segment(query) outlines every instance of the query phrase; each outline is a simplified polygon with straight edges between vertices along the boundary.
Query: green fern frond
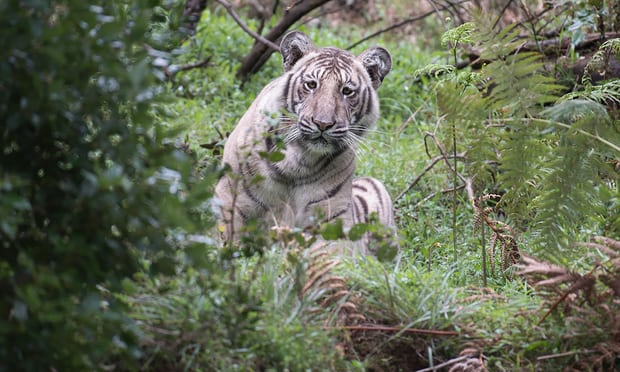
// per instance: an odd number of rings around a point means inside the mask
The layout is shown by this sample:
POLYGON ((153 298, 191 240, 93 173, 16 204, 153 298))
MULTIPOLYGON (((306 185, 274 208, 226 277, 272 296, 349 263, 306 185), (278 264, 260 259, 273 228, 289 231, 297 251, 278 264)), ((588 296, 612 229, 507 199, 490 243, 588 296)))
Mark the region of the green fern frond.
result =
POLYGON ((548 151, 547 144, 537 136, 538 129, 528 121, 523 121, 516 127, 507 126, 510 130, 498 134, 504 139, 498 147, 498 151, 501 155, 499 169, 498 180, 504 192, 500 203, 514 222, 521 226, 526 225, 531 220, 532 216, 528 207, 530 201, 536 196, 542 180, 549 169, 545 164, 545 155, 548 151))
POLYGON ((488 101, 490 110, 500 110, 509 115, 532 115, 540 110, 546 104, 554 102, 558 99, 557 95, 563 87, 556 84, 554 79, 543 74, 543 66, 539 53, 521 53, 515 55, 511 55, 502 60, 496 60, 484 68, 482 73, 489 82, 489 90, 488 101))
POLYGON ((584 90, 571 92, 563 96, 560 100, 563 101, 578 99, 589 100, 603 104, 612 103, 620 104, 620 80, 615 79, 613 80, 609 80, 596 85, 586 85, 584 90))
POLYGON ((607 40, 600 46, 599 50, 608 50, 615 55, 620 55, 620 40, 619 38, 615 38, 613 39, 607 40))
MULTIPOLYGON (((466 38, 486 62, 490 61, 473 80, 467 80, 465 72, 449 69, 452 79, 441 79, 435 86, 440 117, 439 138, 444 148, 452 148, 456 139, 458 152, 466 152, 467 162, 460 164, 458 171, 474 181, 475 193, 485 189, 494 188, 503 194, 499 204, 512 221, 535 237, 533 246, 542 249, 539 253, 550 259, 563 257, 559 247, 568 247, 580 233, 595 227, 594 223, 605 218, 605 206, 611 197, 608 187, 603 184, 603 178, 615 174, 606 160, 620 157, 620 132, 603 105, 610 102, 620 103, 620 81, 609 81, 597 86, 587 86, 584 92, 560 96, 565 87, 559 85, 553 77, 547 74, 539 54, 530 52, 517 52, 522 42, 517 39, 517 28, 509 27, 497 33, 488 24, 482 23, 466 38)), ((609 43, 606 50, 615 52, 620 43, 609 43)))
MULTIPOLYGON (((481 92, 474 86, 470 84, 462 83, 459 78, 454 81, 445 81, 437 85, 437 105, 445 122, 454 125, 443 125, 439 127, 439 138, 446 149, 453 147, 453 140, 455 136, 458 139, 466 138, 470 136, 475 136, 479 139, 476 143, 478 149, 483 151, 486 155, 478 156, 481 153, 477 151, 472 151, 466 147, 469 143, 457 143, 457 152, 467 151, 468 153, 473 154, 472 161, 480 160, 492 155, 487 150, 492 150, 494 146, 486 141, 492 139, 485 135, 484 119, 487 114, 484 99, 481 92)), ((480 166, 485 167, 481 162, 480 166)))
POLYGON ((466 23, 462 24, 455 28, 449 30, 444 33, 441 38, 441 44, 444 46, 448 45, 450 42, 455 48, 457 44, 469 43, 472 41, 471 37, 475 30, 475 24, 471 22, 466 23))
POLYGON ((461 123, 465 123, 472 120, 476 120, 485 113, 479 110, 484 109, 482 95, 475 86, 469 85, 463 85, 457 80, 440 82, 437 86, 437 104, 441 112, 448 121, 456 121, 461 123))
POLYGON ((480 59, 487 61, 494 61, 515 53, 523 42, 518 39, 519 31, 516 25, 510 25, 504 28, 498 33, 493 30, 487 20, 483 18, 478 19, 476 32, 471 35, 472 41, 480 52, 480 59))
POLYGON ((416 70, 413 75, 414 79, 418 79, 424 76, 432 76, 436 78, 449 79, 453 78, 455 75, 456 67, 452 65, 438 64, 429 64, 425 66, 416 70))
POLYGON ((543 117, 546 117, 553 121, 565 123, 574 123, 586 117, 596 116, 600 118, 609 119, 606 108, 599 103, 593 101, 577 99, 570 100, 561 100, 557 104, 546 109, 541 113, 543 117))
POLYGON ((598 51, 593 55, 591 59, 586 66, 582 79, 582 83, 587 87, 592 85, 592 79, 591 74, 593 70, 607 70, 608 65, 612 56, 616 56, 620 55, 620 39, 611 39, 606 41, 600 46, 598 51))
POLYGON ((607 112, 606 107, 599 103, 591 101, 575 99, 568 101, 560 101, 555 105, 545 110, 541 113, 542 117, 551 119, 550 121, 538 120, 542 125, 547 126, 546 132, 551 132, 557 129, 568 130, 572 133, 585 137, 594 142, 592 146, 589 150, 595 151, 600 154, 608 156, 612 158, 617 158, 620 153, 620 134, 617 127, 613 122, 607 112))
POLYGON ((590 147, 589 140, 574 132, 568 130, 560 136, 559 146, 552 151, 554 156, 549 158, 547 166, 550 170, 540 182, 541 187, 536 198, 532 201, 530 208, 536 220, 532 230, 536 233, 537 246, 544 248, 540 250, 542 255, 555 262, 561 261, 562 256, 555 253, 572 244, 580 231, 590 229, 596 216, 601 216, 604 212, 603 195, 599 193, 598 176, 598 169, 604 166, 599 155, 593 151, 581 151, 575 150, 590 147))

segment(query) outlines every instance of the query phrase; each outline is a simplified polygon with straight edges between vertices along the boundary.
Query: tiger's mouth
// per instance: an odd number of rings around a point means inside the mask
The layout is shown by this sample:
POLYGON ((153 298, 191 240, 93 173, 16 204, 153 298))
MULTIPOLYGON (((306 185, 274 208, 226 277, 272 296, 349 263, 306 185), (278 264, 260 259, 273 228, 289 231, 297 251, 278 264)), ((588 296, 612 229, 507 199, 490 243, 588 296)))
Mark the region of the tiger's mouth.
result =
POLYGON ((340 136, 336 136, 328 131, 317 130, 310 133, 304 133, 302 136, 302 140, 313 144, 318 145, 333 146, 338 145, 342 142, 342 138, 340 136))
POLYGON ((302 135, 300 139, 301 145, 308 151, 315 154, 324 155, 338 153, 350 147, 345 137, 334 136, 329 133, 316 131, 316 133, 302 135))

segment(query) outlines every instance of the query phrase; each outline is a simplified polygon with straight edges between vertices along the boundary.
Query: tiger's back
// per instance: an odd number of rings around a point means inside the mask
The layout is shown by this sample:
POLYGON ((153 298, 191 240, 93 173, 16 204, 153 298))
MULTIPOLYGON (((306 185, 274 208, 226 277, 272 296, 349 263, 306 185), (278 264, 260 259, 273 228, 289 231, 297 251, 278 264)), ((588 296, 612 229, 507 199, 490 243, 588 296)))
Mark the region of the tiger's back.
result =
POLYGON ((323 222, 341 218, 345 227, 367 220, 374 211, 382 224, 393 227, 392 203, 384 186, 377 180, 367 177, 355 179, 355 146, 374 125, 378 116, 379 104, 376 90, 391 67, 391 58, 384 48, 371 48, 358 57, 337 48, 316 48, 307 36, 299 32, 291 32, 284 37, 281 44, 285 73, 266 86, 257 97, 231 134, 224 148, 223 163, 231 168, 216 184, 216 197, 219 203, 220 217, 227 239, 234 240, 250 219, 257 219, 269 226, 277 225, 303 228, 317 223, 316 216, 322 216, 323 222))

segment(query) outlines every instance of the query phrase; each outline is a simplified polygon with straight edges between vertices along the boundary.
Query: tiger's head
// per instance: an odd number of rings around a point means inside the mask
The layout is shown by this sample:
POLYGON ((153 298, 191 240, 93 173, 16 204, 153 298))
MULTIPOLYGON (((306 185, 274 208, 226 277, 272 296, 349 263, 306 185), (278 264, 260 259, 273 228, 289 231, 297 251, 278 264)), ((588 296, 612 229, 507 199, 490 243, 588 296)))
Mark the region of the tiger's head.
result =
POLYGON ((348 148, 354 148, 366 132, 374 126, 379 114, 379 103, 376 91, 391 68, 391 56, 386 49, 379 47, 370 48, 358 56, 334 47, 317 48, 307 35, 294 31, 285 35, 280 43, 286 82, 283 99, 287 110, 295 119, 286 127, 285 142, 290 143, 295 142, 307 151, 322 155, 338 152, 348 148))

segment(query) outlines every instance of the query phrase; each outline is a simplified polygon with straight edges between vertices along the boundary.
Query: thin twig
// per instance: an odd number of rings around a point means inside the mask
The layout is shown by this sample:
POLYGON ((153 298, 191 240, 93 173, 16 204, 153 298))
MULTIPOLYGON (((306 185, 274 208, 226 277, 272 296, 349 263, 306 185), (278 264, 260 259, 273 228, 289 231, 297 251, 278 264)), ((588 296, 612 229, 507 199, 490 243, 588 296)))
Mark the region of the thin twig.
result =
POLYGON ((592 134, 584 130, 576 128, 573 126, 563 123, 551 120, 542 119, 538 118, 506 118, 501 120, 505 122, 520 121, 525 121, 530 120, 535 123, 548 124, 558 126, 566 129, 571 130, 598 141, 610 147, 616 151, 620 152, 620 145, 615 144, 595 134, 592 134))
MULTIPOLYGON (((443 160, 443 155, 439 155, 429 160, 429 161, 420 174, 414 178, 414 180, 395 198, 394 202, 396 203, 416 185, 426 173, 430 171, 439 161, 443 160)), ((463 160, 466 154, 462 153, 456 155, 463 160)))
POLYGON ((339 330, 343 329, 347 330, 366 331, 374 331, 397 332, 401 332, 432 335, 441 336, 457 336, 461 334, 455 331, 433 330, 424 329, 408 328, 403 328, 387 326, 375 325, 353 325, 351 326, 323 327, 328 330, 339 330))
MULTIPOLYGON (((435 14, 435 9, 427 12, 401 21, 379 30, 363 38, 347 47, 346 49, 349 50, 368 40, 376 37, 382 34, 403 26, 407 24, 421 20, 431 15, 435 14)), ((461 0, 449 6, 444 5, 436 10, 439 11, 444 11, 451 7, 451 6, 458 5, 468 2, 472 0, 461 0)))
MULTIPOLYGON (((201 61, 184 65, 179 66, 175 65, 159 65, 162 69, 168 78, 173 78, 177 73, 181 71, 185 71, 206 66, 209 65, 212 57, 210 55, 201 61)), ((147 44, 144 44, 144 48, 147 50, 148 55, 156 59, 158 58, 162 58, 168 61, 170 53, 158 50, 147 44)))
POLYGON ((465 182, 465 177, 461 175, 458 171, 459 170, 454 169, 452 164, 451 164, 449 160, 454 158, 452 156, 448 155, 434 133, 426 133, 425 138, 424 136, 425 140, 428 137, 432 138, 435 145, 441 154, 442 158, 444 161, 447 167, 449 168, 450 172, 455 173, 462 182, 465 182))
POLYGON ((209 64, 211 60, 211 56, 207 56, 204 60, 197 62, 185 65, 179 66, 174 65, 168 66, 164 69, 166 76, 171 77, 172 77, 181 71, 185 71, 206 66, 209 65, 209 64))
POLYGON ((445 367, 452 365, 467 359, 471 358, 472 357, 468 355, 464 355, 450 360, 432 367, 427 368, 418 370, 415 372, 426 372, 437 371, 442 368, 445 367))
POLYGON ((413 208, 414 210, 418 208, 423 204, 429 200, 433 199, 436 195, 440 193, 442 194, 446 194, 454 192, 456 190, 460 190, 466 187, 464 186, 466 185, 460 185, 455 188, 443 189, 444 190, 434 192, 428 195, 418 202, 413 208))
POLYGON ((281 51, 280 50, 279 46, 267 39, 253 31, 243 22, 233 8, 232 5, 225 0, 216 0, 217 3, 221 4, 240 27, 247 33, 255 39, 260 42, 266 45, 272 49, 277 51, 281 51))
POLYGON ((538 361, 548 360, 551 359, 558 358, 575 355, 580 354, 592 353, 592 351, 586 350, 574 350, 576 351, 571 351, 555 354, 540 356, 535 359, 538 361))
POLYGON ((491 29, 495 29, 501 19, 508 8, 512 3, 515 0, 508 0, 500 12, 495 21, 491 29))
MULTIPOLYGON (((427 2, 429 3, 435 12, 439 16, 439 14, 441 11, 436 5, 434 1, 432 0, 428 0, 427 2)), ((446 20, 442 18, 443 17, 438 17, 443 26, 443 27, 447 29, 448 27, 446 23, 446 20)))

